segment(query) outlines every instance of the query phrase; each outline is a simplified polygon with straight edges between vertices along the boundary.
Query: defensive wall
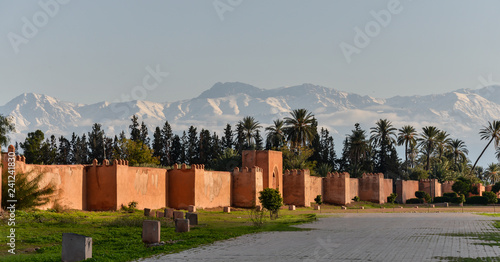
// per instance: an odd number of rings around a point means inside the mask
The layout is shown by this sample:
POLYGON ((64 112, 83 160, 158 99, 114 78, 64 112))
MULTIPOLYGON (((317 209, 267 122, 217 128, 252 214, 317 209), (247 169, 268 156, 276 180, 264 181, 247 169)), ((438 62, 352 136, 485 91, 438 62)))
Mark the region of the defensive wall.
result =
MULTIPOLYGON (((393 191, 393 179, 385 179, 383 174, 363 174, 361 178, 351 178, 348 173, 330 173, 324 178, 311 176, 309 170, 282 170, 282 154, 277 151, 242 151, 242 168, 236 168, 231 172, 205 170, 203 165, 175 165, 169 170, 160 168, 138 167, 129 166, 126 160, 105 160, 99 164, 95 159, 91 165, 42 165, 26 164, 23 156, 15 156, 16 172, 28 173, 31 177, 44 173, 43 178, 40 182, 41 187, 52 184, 55 189, 53 200, 39 208, 44 209, 52 208, 56 204, 68 209, 91 210, 117 210, 133 201, 137 202, 137 208, 156 208, 169 207, 186 210, 190 204, 200 208, 209 208, 226 206, 243 207, 251 207, 259 204, 258 193, 266 188, 274 188, 280 191, 286 204, 292 204, 298 206, 310 206, 317 195, 321 195, 324 203, 343 205, 351 203, 356 195, 363 201, 385 203, 388 197, 393 191)), ((407 199, 415 197, 415 191, 424 191, 435 197, 451 191, 453 182, 439 183, 436 179, 416 181, 396 181, 395 185, 398 203, 405 203, 407 199)), ((1 160, 4 173, 8 169, 7 153, 2 153, 1 160)), ((491 187, 485 187, 478 183, 479 196, 484 190, 491 191, 491 187)), ((14 153, 14 147, 9 145, 9 152, 14 153)))

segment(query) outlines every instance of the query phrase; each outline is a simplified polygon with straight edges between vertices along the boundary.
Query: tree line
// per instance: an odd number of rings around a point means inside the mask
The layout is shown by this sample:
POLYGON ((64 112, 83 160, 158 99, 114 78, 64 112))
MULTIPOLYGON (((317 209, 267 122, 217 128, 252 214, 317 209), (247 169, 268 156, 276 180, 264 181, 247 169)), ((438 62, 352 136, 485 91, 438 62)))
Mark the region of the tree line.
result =
MULTIPOLYGON (((368 130, 363 129, 358 122, 342 142, 343 146, 340 157, 336 155, 334 141, 327 128, 319 128, 318 122, 312 113, 305 109, 292 110, 287 118, 273 120, 273 124, 265 128, 253 117, 247 116, 233 125, 227 123, 220 136, 216 132, 191 126, 180 134, 174 134, 168 120, 161 127, 157 126, 150 137, 147 126, 134 115, 131 119, 128 137, 124 131, 113 137, 107 137, 101 124, 95 123, 90 132, 79 135, 73 133, 70 138, 50 136, 46 139, 42 131, 29 132, 24 142, 16 143, 16 147, 22 148, 27 163, 42 164, 90 164, 94 158, 100 162, 104 159, 127 159, 131 165, 144 165, 168 167, 176 163, 203 164, 209 169, 230 171, 235 167, 241 165, 241 151, 250 149, 261 150, 263 149, 283 151, 284 169, 310 169, 314 175, 323 176, 332 171, 347 172, 353 177, 360 177, 363 173, 380 172, 388 178, 399 179, 416 179, 435 178, 441 181, 452 180, 462 177, 493 183, 500 181, 500 167, 498 163, 492 163, 485 169, 475 165, 490 144, 494 144, 496 151, 496 157, 500 159, 500 121, 490 122, 480 130, 480 138, 489 142, 473 166, 468 156, 468 150, 464 141, 452 138, 449 133, 434 126, 424 126, 419 133, 411 124, 397 129, 388 119, 380 119, 368 130), (404 148, 404 156, 400 159, 396 149, 397 145, 404 148)), ((3 116, 0 120, 0 143, 6 145, 5 135, 14 130, 12 125, 6 125, 8 119, 3 116)))

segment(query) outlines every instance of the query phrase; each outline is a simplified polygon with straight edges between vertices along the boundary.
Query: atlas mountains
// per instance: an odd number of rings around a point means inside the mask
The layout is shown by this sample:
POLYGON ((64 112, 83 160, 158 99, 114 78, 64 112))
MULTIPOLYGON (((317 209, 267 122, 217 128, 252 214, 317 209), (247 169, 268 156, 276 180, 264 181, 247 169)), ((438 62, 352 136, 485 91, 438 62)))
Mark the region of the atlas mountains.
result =
MULTIPOLYGON (((396 128, 406 125, 414 125, 420 133, 422 126, 434 125, 447 131, 452 137, 464 140, 469 147, 471 159, 475 159, 487 142, 480 140, 478 132, 489 121, 500 120, 500 86, 490 86, 478 89, 462 89, 447 93, 422 96, 397 96, 385 99, 359 95, 321 86, 309 84, 271 89, 262 89, 245 83, 232 82, 228 83, 218 83, 195 98, 180 101, 159 103, 147 101, 109 102, 101 102, 89 105, 62 101, 56 98, 41 94, 27 93, 22 94, 0 107, 0 114, 13 117, 16 129, 16 133, 10 135, 11 141, 23 142, 27 133, 40 129, 47 135, 71 137, 72 131, 79 135, 90 131, 93 123, 102 123, 107 136, 118 134, 123 130, 128 134, 131 116, 136 115, 147 124, 151 136, 155 127, 163 125, 168 120, 174 132, 180 134, 192 125, 200 129, 205 128, 222 134, 223 129, 228 122, 233 126, 245 116, 253 116, 265 127, 272 124, 273 120, 288 116, 292 109, 306 108, 315 115, 321 127, 327 127, 334 137, 337 151, 341 150, 344 138, 354 127, 355 122, 368 132, 378 119, 390 119, 396 128)), ((496 160, 492 149, 482 161, 484 165, 496 160)))

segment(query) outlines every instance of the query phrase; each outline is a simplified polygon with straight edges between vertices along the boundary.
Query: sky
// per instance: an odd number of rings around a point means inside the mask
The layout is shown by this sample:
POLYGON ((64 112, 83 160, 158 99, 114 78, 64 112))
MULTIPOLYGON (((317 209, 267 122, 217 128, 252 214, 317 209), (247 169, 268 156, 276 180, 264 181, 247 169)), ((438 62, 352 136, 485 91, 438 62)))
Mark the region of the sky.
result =
POLYGON ((359 1, 230 0, 184 1, 83 1, 72 0, 9 1, 1 0, 0 7, 0 106, 24 92, 42 93, 67 101, 89 104, 104 101, 124 101, 137 99, 159 102, 174 101, 192 98, 219 82, 242 82, 266 89, 310 83, 359 94, 383 98, 399 95, 422 95, 447 92, 463 88, 476 88, 500 82, 500 1, 413 1, 409 0, 359 1))

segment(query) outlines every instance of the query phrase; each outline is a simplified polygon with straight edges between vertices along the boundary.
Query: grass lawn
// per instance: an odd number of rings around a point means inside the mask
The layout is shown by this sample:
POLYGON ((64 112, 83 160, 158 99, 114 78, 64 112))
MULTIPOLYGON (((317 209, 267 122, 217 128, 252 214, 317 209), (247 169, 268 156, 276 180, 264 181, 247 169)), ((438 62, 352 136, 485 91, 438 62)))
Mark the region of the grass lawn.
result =
MULTIPOLYGON (((5 243, 0 245, 0 261, 61 261, 61 249, 62 233, 75 233, 93 237, 93 258, 89 261, 128 261, 157 254, 178 252, 198 246, 251 233, 266 231, 297 231, 302 229, 289 226, 316 220, 316 215, 309 212, 291 212, 287 210, 280 211, 280 217, 276 220, 271 221, 266 217, 264 226, 258 228, 253 226, 249 218, 249 210, 236 210, 228 214, 219 210, 211 211, 200 210, 198 214, 199 225, 191 228, 191 232, 185 233, 175 233, 173 221, 165 219, 161 220, 161 241, 166 241, 166 245, 148 248, 142 242, 141 236, 142 230, 142 220, 155 218, 145 218, 142 211, 137 211, 133 213, 118 212, 98 212, 70 211, 59 213, 44 211, 16 212, 16 255, 8 254, 7 238, 3 238, 5 243)), ((10 228, 7 224, 6 216, 0 222, 0 235, 5 236, 9 235, 10 228)))

